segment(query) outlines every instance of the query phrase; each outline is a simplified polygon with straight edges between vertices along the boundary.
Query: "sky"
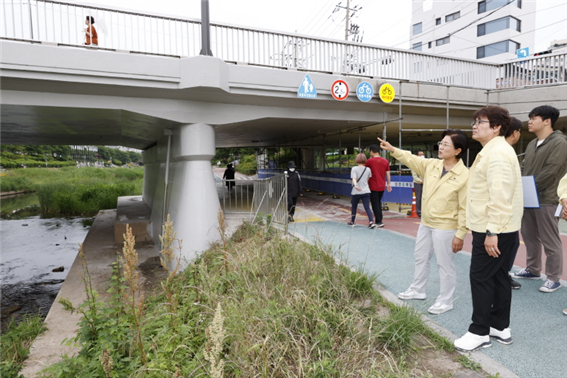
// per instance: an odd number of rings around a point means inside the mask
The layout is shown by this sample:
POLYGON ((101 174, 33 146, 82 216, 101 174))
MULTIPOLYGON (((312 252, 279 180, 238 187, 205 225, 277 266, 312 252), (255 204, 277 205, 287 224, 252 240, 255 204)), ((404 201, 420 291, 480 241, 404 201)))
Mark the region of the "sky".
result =
MULTIPOLYGON (((273 30, 344 40, 345 30, 346 0, 209 0, 210 21, 273 30)), ((359 26, 359 34, 362 38, 362 42, 382 46, 409 49, 411 17, 411 0, 350 0, 350 8, 358 8, 351 22, 359 26)), ((201 19, 201 0, 86 0, 78 3, 146 12, 201 19)))
MULTIPOLYGON (((345 40, 345 20, 347 0, 209 0, 211 22, 225 23, 271 30, 303 34, 327 38, 345 40)), ((358 38, 362 38, 362 42, 373 45, 406 49, 410 49, 410 30, 412 22, 412 2, 421 0, 349 0, 351 9, 355 9, 351 22, 359 26, 358 38)), ((201 0, 78 0, 81 3, 154 13, 201 19, 201 0)), ((564 21, 536 33, 535 46, 530 46, 534 51, 547 49, 551 40, 567 38, 567 0, 522 0, 526 2, 538 2, 538 23, 544 26, 549 19, 564 21)), ((449 2, 453 3, 466 2, 478 3, 479 0, 429 0, 425 2, 449 2)))

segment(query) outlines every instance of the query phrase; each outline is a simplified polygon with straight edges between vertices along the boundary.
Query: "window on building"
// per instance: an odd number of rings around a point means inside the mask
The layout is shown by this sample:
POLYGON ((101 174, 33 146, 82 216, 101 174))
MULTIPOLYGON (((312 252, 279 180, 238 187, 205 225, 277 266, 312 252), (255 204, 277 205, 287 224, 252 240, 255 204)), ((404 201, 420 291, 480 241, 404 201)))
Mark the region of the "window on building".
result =
POLYGON ((422 31, 422 22, 413 25, 413 35, 416 35, 421 33, 422 31))
POLYGON ((429 49, 432 48, 432 42, 428 42, 428 47, 429 49))
POLYGON ((497 19, 477 26, 477 36, 481 36, 499 31, 501 30, 510 29, 521 32, 521 21, 513 17, 509 16, 503 18, 497 19))
MULTIPOLYGON (((507 4, 511 1, 509 0, 483 0, 485 1, 480 1, 478 4, 478 12, 479 14, 499 8, 507 4)), ((521 9, 521 0, 512 0, 511 2, 512 2, 511 6, 516 6, 521 9)))
POLYGON ((422 42, 417 42, 419 43, 414 43, 412 48, 413 50, 422 51, 422 42))
POLYGON ((436 46, 439 46, 447 44, 450 42, 450 36, 449 36, 436 40, 436 46))
POLYGON ((445 21, 448 22, 455 20, 459 18, 460 18, 460 12, 461 11, 450 14, 446 16, 445 17, 445 21))
POLYGON ((436 18, 436 25, 440 25, 441 23, 441 18, 436 18))
POLYGON ((500 54, 508 52, 515 52, 520 48, 520 44, 516 42, 508 40, 503 41, 483 46, 477 48, 477 59, 480 59, 500 54))

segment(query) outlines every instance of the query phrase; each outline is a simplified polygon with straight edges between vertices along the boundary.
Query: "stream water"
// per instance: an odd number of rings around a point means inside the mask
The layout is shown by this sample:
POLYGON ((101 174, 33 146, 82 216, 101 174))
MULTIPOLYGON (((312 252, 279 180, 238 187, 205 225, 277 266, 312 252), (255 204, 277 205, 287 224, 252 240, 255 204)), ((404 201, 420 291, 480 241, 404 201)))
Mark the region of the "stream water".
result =
POLYGON ((35 206, 36 200, 33 194, 1 199, 2 214, 0 221, 0 239, 1 251, 0 274, 2 318, 2 326, 9 316, 20 316, 25 313, 46 315, 50 308, 78 252, 79 243, 83 242, 93 221, 93 217, 43 218, 39 215, 39 208, 35 206))

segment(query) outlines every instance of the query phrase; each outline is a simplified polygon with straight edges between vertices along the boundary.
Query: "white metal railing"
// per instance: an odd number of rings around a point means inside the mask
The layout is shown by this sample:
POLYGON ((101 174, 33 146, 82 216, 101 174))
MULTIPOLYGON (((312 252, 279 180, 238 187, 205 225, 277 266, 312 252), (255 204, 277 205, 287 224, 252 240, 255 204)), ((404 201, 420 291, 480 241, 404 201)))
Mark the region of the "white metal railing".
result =
POLYGON ((219 200, 224 214, 240 214, 252 222, 259 218, 266 219, 268 223, 275 223, 287 227, 288 218, 287 214, 287 176, 284 174, 280 174, 264 179, 240 179, 228 180, 224 179, 216 184, 220 196, 219 200))
MULTIPOLYGON (((443 84, 488 89, 547 84, 557 82, 566 82, 565 67, 565 54, 537 57, 522 61, 503 64, 484 63, 473 60, 458 59, 413 51, 365 45, 357 43, 211 23, 211 48, 213 55, 226 61, 274 67, 291 67, 308 71, 317 71, 415 81, 433 82, 443 84)), ((1 0, 2 24, 0 38, 34 42, 47 42, 75 46, 84 46, 84 21, 87 15, 94 17, 99 37, 99 48, 128 51, 138 53, 177 56, 195 56, 199 54, 201 41, 200 20, 138 13, 134 12, 48 0, 1 0)))
POLYGON ((530 86, 554 84, 567 82, 567 53, 552 54, 534 57, 506 63, 500 65, 500 72, 496 84, 496 88, 513 88, 517 87, 530 86))

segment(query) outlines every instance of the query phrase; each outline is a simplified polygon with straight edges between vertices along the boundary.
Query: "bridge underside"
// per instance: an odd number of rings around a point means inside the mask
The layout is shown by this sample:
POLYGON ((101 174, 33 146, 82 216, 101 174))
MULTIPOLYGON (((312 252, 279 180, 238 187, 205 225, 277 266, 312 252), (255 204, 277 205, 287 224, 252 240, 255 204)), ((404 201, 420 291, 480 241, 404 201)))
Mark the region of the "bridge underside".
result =
MULTIPOLYGON (((563 110, 556 128, 567 132, 567 86, 561 85, 503 91, 493 91, 425 83, 390 81, 380 78, 342 76, 331 73, 309 72, 317 91, 317 99, 299 99, 296 92, 307 72, 275 69, 228 63, 213 57, 172 58, 0 41, 1 113, 1 144, 120 145, 144 150, 145 169, 143 199, 152 210, 151 236, 156 240, 166 214, 170 214, 178 232, 178 237, 187 241, 181 259, 189 261, 219 237, 217 215, 219 203, 213 178, 210 172, 210 161, 219 147, 300 147, 308 149, 367 146, 385 133, 390 141, 397 145, 401 134, 403 144, 432 144, 439 140, 441 131, 447 127, 469 130, 474 111, 487 104, 500 104, 525 123, 529 109, 541 104, 549 104, 563 110), (385 82, 393 84, 397 98, 389 105, 374 99, 365 104, 355 97, 356 85, 365 80, 375 88, 385 82), (338 79, 345 79, 351 89, 350 96, 342 102, 331 97, 331 84, 338 79)), ((534 136, 524 131, 526 140, 534 136)))

